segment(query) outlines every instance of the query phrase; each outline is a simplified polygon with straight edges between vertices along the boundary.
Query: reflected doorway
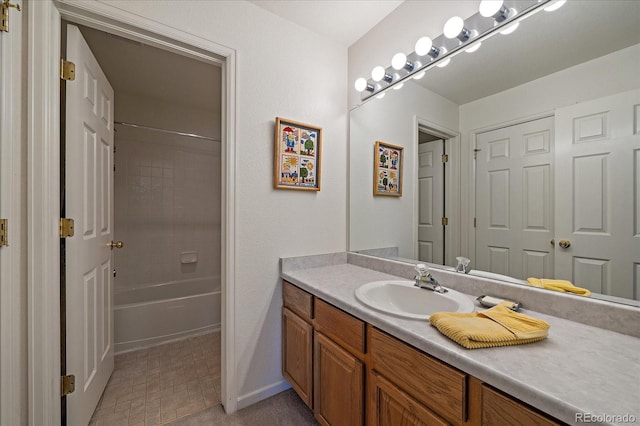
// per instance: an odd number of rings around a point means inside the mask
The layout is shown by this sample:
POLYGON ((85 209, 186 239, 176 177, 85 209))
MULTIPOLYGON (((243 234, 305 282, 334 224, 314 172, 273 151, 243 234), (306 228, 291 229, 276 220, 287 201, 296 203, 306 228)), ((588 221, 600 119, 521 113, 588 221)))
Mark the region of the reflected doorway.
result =
POLYGON ((418 130, 418 192, 417 255, 419 261, 437 264, 445 264, 446 202, 445 180, 446 162, 448 158, 445 152, 445 140, 441 137, 433 134, 421 127, 418 130))

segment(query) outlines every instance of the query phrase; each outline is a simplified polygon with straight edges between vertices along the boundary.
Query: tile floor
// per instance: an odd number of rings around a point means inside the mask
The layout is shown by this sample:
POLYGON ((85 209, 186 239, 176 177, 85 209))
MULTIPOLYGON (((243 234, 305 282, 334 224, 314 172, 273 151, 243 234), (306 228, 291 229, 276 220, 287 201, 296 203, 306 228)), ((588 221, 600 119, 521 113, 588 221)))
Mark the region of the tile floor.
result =
POLYGON ((292 390, 287 391, 238 412, 230 416, 226 415, 221 405, 220 344, 220 331, 116 356, 114 372, 88 426, 213 425, 317 425, 311 412, 292 390))

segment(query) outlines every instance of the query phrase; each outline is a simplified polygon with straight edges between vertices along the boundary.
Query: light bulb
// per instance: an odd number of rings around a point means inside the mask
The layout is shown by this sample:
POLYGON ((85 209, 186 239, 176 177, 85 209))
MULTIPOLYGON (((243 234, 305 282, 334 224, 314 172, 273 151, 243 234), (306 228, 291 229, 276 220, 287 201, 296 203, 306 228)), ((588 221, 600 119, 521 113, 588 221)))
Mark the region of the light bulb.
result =
POLYGON ((464 27, 464 20, 458 16, 454 16, 447 21, 444 26, 444 30, 443 32, 445 36, 450 39, 456 38, 462 31, 464 27))
POLYGON ((500 34, 505 35, 511 34, 512 33, 519 27, 520 23, 521 22, 516 22, 506 27, 504 30, 500 31, 500 34))
POLYGON ((452 60, 449 58, 445 60, 438 63, 436 66, 442 68, 446 67, 450 62, 452 60))
POLYGON ((566 2, 566 0, 559 0, 545 8, 543 9, 548 12, 552 12, 558 9, 563 6, 566 2))
POLYGON ((426 73, 425 71, 422 71, 418 73, 413 76, 414 79, 418 80, 424 77, 426 73))
POLYGON ((366 79, 361 77, 355 81, 354 87, 355 85, 355 90, 359 92, 363 92, 367 87, 368 84, 366 79))
POLYGON ((482 43, 478 42, 477 43, 470 47, 465 50, 465 52, 470 53, 472 53, 476 51, 481 47, 482 43))
POLYGON ((431 51, 433 44, 431 38, 425 36, 418 39, 415 45, 415 51, 417 55, 422 56, 426 55, 431 51))
POLYGON ((381 66, 377 66, 372 70, 371 75, 372 79, 377 82, 381 81, 384 77, 386 73, 384 68, 381 66))
POLYGON ((502 0, 482 0, 479 6, 479 10, 480 14, 484 17, 492 17, 498 13, 501 9, 503 5, 504 1, 502 0))
POLYGON ((405 54, 401 52, 399 52, 394 55, 391 62, 392 66, 395 70, 400 70, 404 68, 407 62, 407 58, 405 54))

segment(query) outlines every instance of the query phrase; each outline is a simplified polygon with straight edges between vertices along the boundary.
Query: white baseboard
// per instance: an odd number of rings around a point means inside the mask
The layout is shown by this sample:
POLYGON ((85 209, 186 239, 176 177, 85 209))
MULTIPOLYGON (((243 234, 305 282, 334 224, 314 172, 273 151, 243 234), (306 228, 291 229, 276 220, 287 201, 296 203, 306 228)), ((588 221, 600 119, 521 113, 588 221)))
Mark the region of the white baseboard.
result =
POLYGON ((277 394, 290 388, 289 383, 284 380, 275 383, 267 386, 257 390, 244 395, 239 396, 237 402, 237 409, 240 410, 277 394))

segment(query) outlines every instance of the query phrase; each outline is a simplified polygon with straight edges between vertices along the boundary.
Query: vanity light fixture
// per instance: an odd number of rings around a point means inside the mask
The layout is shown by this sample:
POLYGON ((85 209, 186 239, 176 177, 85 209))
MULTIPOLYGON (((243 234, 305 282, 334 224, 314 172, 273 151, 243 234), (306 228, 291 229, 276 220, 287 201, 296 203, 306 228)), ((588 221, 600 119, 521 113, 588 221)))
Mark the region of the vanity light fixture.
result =
POLYGON ((395 70, 400 70, 404 69, 409 72, 412 72, 415 66, 413 63, 407 61, 407 57, 404 53, 400 52, 394 55, 391 62, 392 66, 395 70))
POLYGON ((458 16, 454 16, 445 23, 443 32, 445 36, 450 39, 456 38, 462 42, 466 42, 471 36, 471 31, 464 27, 464 20, 458 16))
POLYGON ((361 92, 365 91, 365 90, 369 92, 374 92, 375 90, 375 86, 367 82, 368 81, 364 78, 361 77, 356 80, 354 85, 356 90, 356 91, 361 92))
POLYGON ((477 51, 484 40, 497 34, 509 34, 516 30, 522 20, 542 10, 551 11, 556 10, 562 6, 566 0, 482 0, 477 13, 465 19, 455 16, 449 19, 444 26, 444 33, 433 39, 426 36, 419 38, 415 44, 415 51, 409 54, 398 53, 393 56, 390 67, 377 66, 372 70, 370 79, 358 78, 355 82, 355 89, 362 94, 360 99, 364 100, 370 97, 382 98, 390 87, 400 89, 406 79, 411 78, 418 80, 422 78, 428 70, 434 67, 445 67, 453 57, 464 51, 470 53, 477 51), (517 10, 511 6, 517 5, 517 10), (472 30, 468 29, 465 24, 469 26, 472 30))
POLYGON ((498 23, 502 22, 508 18, 510 14, 510 10, 504 6, 504 0, 482 0, 479 6, 479 13, 484 17, 491 17, 498 23))
POLYGON ((390 84, 393 80, 393 76, 387 73, 383 66, 377 66, 372 70, 371 74, 371 78, 376 82, 384 81, 390 84))
POLYGON ((415 45, 415 53, 419 56, 423 56, 428 55, 435 59, 440 53, 440 49, 433 46, 433 42, 431 38, 425 36, 418 39, 415 45))

